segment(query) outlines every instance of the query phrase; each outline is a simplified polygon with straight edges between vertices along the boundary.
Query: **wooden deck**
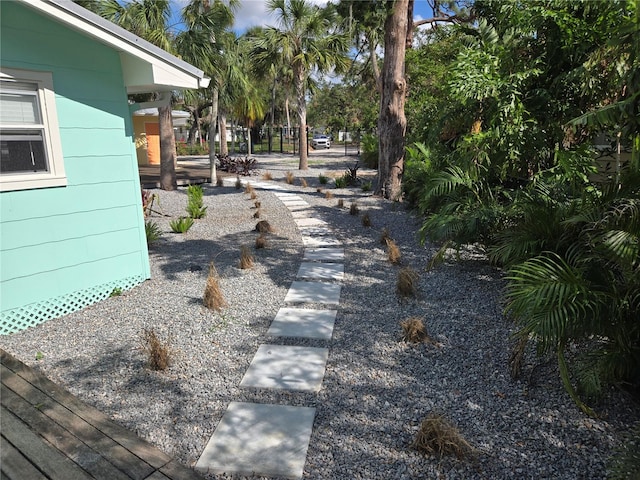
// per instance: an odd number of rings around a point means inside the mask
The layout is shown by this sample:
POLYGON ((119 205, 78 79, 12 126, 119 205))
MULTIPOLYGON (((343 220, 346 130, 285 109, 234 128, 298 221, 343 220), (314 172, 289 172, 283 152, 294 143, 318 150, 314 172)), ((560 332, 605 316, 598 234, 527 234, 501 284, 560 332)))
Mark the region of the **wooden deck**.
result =
POLYGON ((116 423, 94 408, 83 403, 65 390, 5 352, 0 350, 1 385, 0 400, 0 478, 10 480, 37 480, 41 479, 58 480, 194 480, 203 479, 196 472, 178 463, 167 455, 116 423))

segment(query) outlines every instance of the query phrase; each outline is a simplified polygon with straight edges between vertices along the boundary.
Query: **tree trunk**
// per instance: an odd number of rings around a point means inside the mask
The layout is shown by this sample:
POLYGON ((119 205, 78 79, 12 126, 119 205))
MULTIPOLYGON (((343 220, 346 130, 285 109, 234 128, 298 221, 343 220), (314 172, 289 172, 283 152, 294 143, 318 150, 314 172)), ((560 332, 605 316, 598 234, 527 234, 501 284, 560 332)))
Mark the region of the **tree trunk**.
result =
POLYGON ((291 125, 290 118, 289 105, 289 101, 288 97, 289 96, 285 97, 285 107, 287 122, 287 137, 291 137, 291 125))
POLYGON ((304 84, 305 82, 303 66, 296 62, 293 66, 293 71, 294 75, 297 100, 297 109, 299 120, 299 170, 308 170, 308 159, 306 145, 307 141, 306 124, 306 104, 304 84))
POLYGON ((226 114, 220 112, 219 119, 220 145, 220 156, 224 156, 229 154, 227 142, 226 127, 226 114))
POLYGON ((161 159, 160 164, 160 188, 164 190, 173 190, 177 187, 175 167, 176 161, 176 146, 172 121, 172 108, 170 104, 159 108, 160 152, 161 159))
POLYGON ((216 159, 215 150, 215 140, 218 111, 218 88, 214 86, 212 96, 211 116, 209 138, 209 150, 210 172, 210 182, 214 186, 217 182, 216 159))
POLYGON ((406 120, 404 111, 406 90, 405 68, 406 36, 407 32, 410 0, 396 0, 391 2, 393 6, 385 22, 385 39, 384 60, 382 72, 382 89, 380 115, 378 123, 379 145, 379 160, 378 183, 375 193, 391 200, 400 201, 402 192, 402 178, 404 165, 406 120))

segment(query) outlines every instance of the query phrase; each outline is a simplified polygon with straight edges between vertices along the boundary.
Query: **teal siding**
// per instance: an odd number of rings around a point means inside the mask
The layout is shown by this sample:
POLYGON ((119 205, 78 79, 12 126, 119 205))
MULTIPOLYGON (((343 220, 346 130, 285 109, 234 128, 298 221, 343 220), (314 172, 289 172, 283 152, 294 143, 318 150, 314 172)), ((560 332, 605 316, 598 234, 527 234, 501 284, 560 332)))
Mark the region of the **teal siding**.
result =
POLYGON ((0 333, 5 333, 69 311, 68 305, 62 309, 55 307, 73 297, 75 309, 105 297, 105 291, 120 283, 126 288, 150 276, 136 156, 132 136, 131 121, 118 53, 17 3, 2 1, 0 5, 0 59, 2 66, 52 72, 64 162, 68 185, 63 187, 0 193, 0 333), (27 320, 11 324, 17 308, 27 320))

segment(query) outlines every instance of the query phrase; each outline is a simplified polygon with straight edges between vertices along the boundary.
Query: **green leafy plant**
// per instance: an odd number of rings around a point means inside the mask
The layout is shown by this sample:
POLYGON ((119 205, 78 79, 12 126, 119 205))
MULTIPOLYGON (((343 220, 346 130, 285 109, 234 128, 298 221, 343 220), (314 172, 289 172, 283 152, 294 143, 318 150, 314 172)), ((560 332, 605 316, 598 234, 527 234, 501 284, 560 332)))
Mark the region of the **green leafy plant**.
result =
POLYGON ((118 287, 114 287, 110 294, 110 298, 111 297, 121 296, 123 292, 122 288, 118 287))
POLYGON ((346 177, 344 176, 342 176, 335 179, 335 188, 345 188, 348 186, 348 182, 346 177))
POLYGON ((154 222, 148 219, 145 223, 145 231, 146 235, 147 245, 150 245, 159 239, 163 235, 158 225, 154 222))
POLYGON ((37 351, 35 355, 35 359, 38 361, 44 359, 44 355, 41 351, 37 351))
POLYGON ((170 221, 170 227, 174 233, 186 233, 190 229, 194 222, 193 218, 187 217, 181 217, 178 219, 170 221))
POLYGON ((318 176, 318 180, 321 185, 326 185, 329 181, 329 177, 326 176, 321 174, 318 176))
POLYGON ((361 146, 362 150, 361 157, 363 162, 366 167, 373 169, 378 169, 378 159, 379 155, 378 150, 378 139, 375 135, 366 134, 362 136, 361 146))
POLYGON ((201 185, 189 185, 187 188, 187 195, 188 201, 186 209, 188 214, 190 218, 194 219, 198 219, 203 218, 206 214, 207 207, 203 207, 203 197, 204 193, 203 189, 201 185))
POLYGON ((372 189, 373 185, 372 181, 368 181, 370 182, 366 182, 361 185, 361 190, 364 192, 370 192, 372 189))

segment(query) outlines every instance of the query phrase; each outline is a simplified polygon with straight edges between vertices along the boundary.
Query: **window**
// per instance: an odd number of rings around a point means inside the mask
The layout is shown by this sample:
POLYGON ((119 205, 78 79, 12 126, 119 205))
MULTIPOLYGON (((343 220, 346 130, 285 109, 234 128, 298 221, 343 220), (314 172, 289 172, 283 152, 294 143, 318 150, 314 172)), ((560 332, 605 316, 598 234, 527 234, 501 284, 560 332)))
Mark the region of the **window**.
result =
POLYGON ((59 135, 51 72, 41 72, 0 68, 0 191, 18 190, 66 185, 66 181, 59 135))

